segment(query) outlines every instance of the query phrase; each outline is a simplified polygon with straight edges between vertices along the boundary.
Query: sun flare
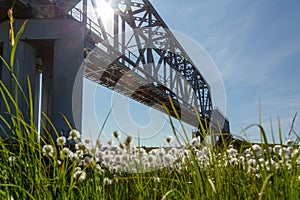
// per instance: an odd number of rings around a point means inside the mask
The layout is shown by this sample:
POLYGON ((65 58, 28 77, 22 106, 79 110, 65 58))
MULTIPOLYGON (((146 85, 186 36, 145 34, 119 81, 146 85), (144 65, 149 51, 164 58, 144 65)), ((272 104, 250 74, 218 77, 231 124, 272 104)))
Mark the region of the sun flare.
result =
POLYGON ((110 24, 112 22, 113 18, 114 11, 112 7, 104 0, 100 0, 102 1, 97 1, 97 11, 102 20, 104 24, 110 24))

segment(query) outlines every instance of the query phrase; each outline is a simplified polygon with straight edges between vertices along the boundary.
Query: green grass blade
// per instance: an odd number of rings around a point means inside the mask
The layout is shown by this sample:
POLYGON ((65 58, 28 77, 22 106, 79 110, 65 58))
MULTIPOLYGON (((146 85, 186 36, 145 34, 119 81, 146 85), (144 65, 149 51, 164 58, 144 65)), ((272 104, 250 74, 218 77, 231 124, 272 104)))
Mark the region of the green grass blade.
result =
POLYGON ((269 174, 268 176, 264 181, 259 193, 259 200, 261 200, 263 196, 264 192, 264 190, 269 180, 273 175, 274 174, 269 174))
MULTIPOLYGON (((14 65, 15 55, 18 43, 23 32, 25 28, 27 21, 27 20, 25 21, 24 22, 18 32, 15 38, 15 41, 12 46, 10 57, 10 63, 11 71, 12 73, 14 69, 14 65)), ((13 32, 12 34, 14 34, 13 32)))
POLYGON ((101 136, 104 129, 105 125, 106 124, 109 117, 112 111, 112 109, 111 107, 106 117, 105 118, 105 119, 100 129, 100 131, 97 138, 97 142, 99 140, 101 136))

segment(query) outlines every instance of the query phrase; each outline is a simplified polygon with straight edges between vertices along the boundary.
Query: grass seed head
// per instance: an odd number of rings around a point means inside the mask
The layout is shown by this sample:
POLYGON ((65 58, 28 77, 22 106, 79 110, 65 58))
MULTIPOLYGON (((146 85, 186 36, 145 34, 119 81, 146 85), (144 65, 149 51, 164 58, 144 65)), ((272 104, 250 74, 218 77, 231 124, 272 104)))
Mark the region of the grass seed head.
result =
POLYGON ((57 139, 57 145, 61 146, 65 145, 66 141, 66 138, 63 136, 59 137, 57 139))
POLYGON ((42 149, 43 156, 49 157, 53 157, 54 151, 53 147, 51 146, 53 145, 44 145, 42 149))
POLYGON ((124 143, 126 146, 130 146, 130 145, 132 141, 132 136, 127 136, 127 137, 124 142, 124 143))
POLYGON ((80 170, 76 170, 78 171, 75 171, 74 175, 74 179, 78 180, 80 182, 84 181, 86 178, 86 172, 80 170))
POLYGON ((111 185, 113 181, 111 181, 113 180, 107 177, 105 177, 103 181, 104 185, 111 185))
POLYGON ((67 139, 72 140, 70 139, 75 140, 79 140, 81 136, 79 132, 79 131, 72 129, 74 130, 71 130, 69 134, 69 138, 67 139))
POLYGON ((92 140, 90 139, 92 138, 87 138, 83 141, 87 144, 90 144, 92 140))
POLYGON ((113 138, 114 136, 117 140, 118 139, 120 138, 120 134, 116 131, 113 132, 113 138))
POLYGON ((173 141, 173 137, 171 136, 167 136, 166 138, 166 142, 169 143, 171 143, 173 141))

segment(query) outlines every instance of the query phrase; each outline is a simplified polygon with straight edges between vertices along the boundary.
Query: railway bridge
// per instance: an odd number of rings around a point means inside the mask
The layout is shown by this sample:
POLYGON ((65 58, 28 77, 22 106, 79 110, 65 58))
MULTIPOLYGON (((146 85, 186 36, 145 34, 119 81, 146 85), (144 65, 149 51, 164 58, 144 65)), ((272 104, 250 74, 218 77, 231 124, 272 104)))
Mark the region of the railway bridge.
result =
MULTIPOLYGON (((110 26, 106 25, 101 17, 96 0, 0 0, 0 53, 7 60, 9 59, 10 47, 9 27, 7 11, 13 5, 16 30, 26 18, 28 21, 20 40, 16 54, 16 74, 21 85, 27 92, 27 77, 30 77, 34 100, 35 123, 38 124, 39 114, 39 101, 41 105, 41 111, 45 113, 59 131, 67 136, 69 128, 60 114, 65 115, 72 126, 81 130, 83 77, 97 83, 163 112, 167 106, 172 116, 179 116, 181 120, 194 126, 198 126, 200 121, 211 125, 212 129, 219 130, 219 123, 223 132, 229 133, 229 122, 221 112, 213 109, 210 86, 182 46, 152 5, 148 0, 105 0, 113 9, 110 26), (92 20, 88 16, 88 12, 94 12, 96 19, 92 20), (177 112, 172 107, 172 103, 177 112)), ((3 65, 0 69, 0 78, 6 85, 10 85, 9 72, 3 65)), ((6 112, 3 102, 0 102, 0 111, 4 117, 6 112)), ((20 107, 26 111, 26 105, 25 100, 19 100, 20 107)), ((2 131, 7 129, 2 123, 2 131)))

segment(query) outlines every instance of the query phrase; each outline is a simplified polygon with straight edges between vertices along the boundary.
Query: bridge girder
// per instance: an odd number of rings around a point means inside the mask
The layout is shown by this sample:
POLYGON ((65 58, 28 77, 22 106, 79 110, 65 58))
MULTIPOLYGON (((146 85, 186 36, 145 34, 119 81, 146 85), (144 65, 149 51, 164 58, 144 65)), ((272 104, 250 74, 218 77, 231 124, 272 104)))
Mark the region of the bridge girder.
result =
MULTIPOLYGON (((152 82, 163 85, 170 89, 176 96, 179 103, 189 109, 191 114, 196 109, 201 118, 209 121, 211 117, 212 103, 209 85, 171 31, 150 3, 148 0, 127 0, 125 1, 115 1, 113 5, 114 11, 114 20, 113 33, 109 34, 106 30, 100 16, 98 16, 99 29, 90 34, 93 42, 113 57, 108 59, 111 62, 115 60, 125 65, 129 70, 133 71, 138 75, 144 78, 148 82, 152 82), (100 42, 96 44, 95 38, 100 42)), ((85 72, 85 76, 95 80, 95 72, 87 67, 85 72)), ((92 1, 96 7, 96 2, 92 1)), ((100 78, 99 72, 97 77, 100 78)))

